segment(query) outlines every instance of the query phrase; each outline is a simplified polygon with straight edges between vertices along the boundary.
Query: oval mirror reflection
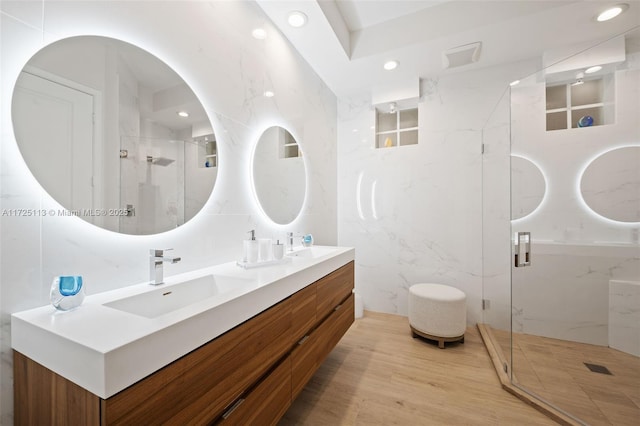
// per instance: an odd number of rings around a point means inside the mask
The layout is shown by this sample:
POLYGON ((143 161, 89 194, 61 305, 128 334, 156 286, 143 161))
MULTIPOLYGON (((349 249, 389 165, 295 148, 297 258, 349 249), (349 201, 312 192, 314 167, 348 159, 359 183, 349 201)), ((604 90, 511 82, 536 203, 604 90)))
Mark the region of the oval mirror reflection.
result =
POLYGON ((587 206, 597 214, 609 219, 620 222, 635 223, 640 222, 640 146, 631 146, 612 150, 599 156, 588 165, 581 178, 580 185, 581 194, 587 206))
POLYGON ((143 235, 164 232, 184 224, 200 211, 211 194, 216 180, 218 160, 215 134, 203 106, 183 79, 158 58, 131 44, 111 38, 95 36, 79 36, 60 40, 44 47, 31 58, 20 74, 13 93, 12 116, 15 136, 23 158, 40 185, 64 208, 65 212, 105 229, 128 234, 143 235))
POLYGON ((532 162, 525 158, 513 155, 512 154, 511 159, 511 216, 512 220, 520 219, 529 215, 538 208, 544 198, 546 190, 546 183, 543 175, 539 168, 532 162))
POLYGON ((253 158, 253 182, 255 194, 264 213, 274 222, 278 224, 289 224, 299 215, 304 202, 306 186, 306 171, 301 149, 298 143, 288 130, 278 126, 273 126, 264 131, 256 145, 253 158))

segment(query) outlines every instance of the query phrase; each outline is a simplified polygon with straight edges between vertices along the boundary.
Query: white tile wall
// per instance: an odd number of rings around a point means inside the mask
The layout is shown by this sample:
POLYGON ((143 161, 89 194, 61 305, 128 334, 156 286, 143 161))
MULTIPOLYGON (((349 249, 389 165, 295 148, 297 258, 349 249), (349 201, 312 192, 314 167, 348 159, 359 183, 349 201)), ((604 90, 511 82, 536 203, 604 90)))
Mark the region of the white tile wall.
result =
MULTIPOLYGON (((467 295, 468 323, 473 324, 481 321, 482 277, 482 192, 483 188, 481 146, 483 138, 482 131, 500 99, 504 108, 504 91, 510 81, 536 69, 537 61, 528 61, 507 66, 422 80, 419 107, 419 145, 381 149, 374 149, 375 112, 368 93, 339 100, 338 134, 339 148, 339 244, 356 246, 356 291, 362 295, 366 309, 407 315, 407 288, 414 283, 433 282, 451 285, 464 291, 467 295)), ((508 262, 508 218, 503 214, 493 229, 507 237, 507 251, 501 262, 508 262)), ((498 133, 508 128, 508 114, 506 122, 492 124, 498 133)), ((500 237, 496 234, 490 234, 487 242, 500 237)), ((509 152, 502 146, 496 145, 502 154, 509 152)), ((508 130, 505 136, 497 139, 508 142, 508 130)), ((505 183, 496 176, 496 183, 505 183)))
POLYGON ((610 280, 609 283, 609 346, 627 353, 640 357, 640 282, 610 280))

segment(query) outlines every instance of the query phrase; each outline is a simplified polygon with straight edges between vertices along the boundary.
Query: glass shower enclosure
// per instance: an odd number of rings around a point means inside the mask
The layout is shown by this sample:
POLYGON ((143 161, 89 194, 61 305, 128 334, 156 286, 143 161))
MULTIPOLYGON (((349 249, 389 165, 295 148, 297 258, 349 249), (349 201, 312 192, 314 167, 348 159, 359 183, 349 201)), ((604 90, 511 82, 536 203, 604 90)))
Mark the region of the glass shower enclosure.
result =
POLYGON ((483 130, 483 287, 484 321, 490 328, 503 354, 510 383, 539 403, 581 424, 635 424, 640 415, 640 33, 637 29, 578 51, 568 58, 545 58, 545 68, 507 89, 483 130))
POLYGON ((119 231, 125 233, 139 235, 152 234, 176 228, 184 223, 184 202, 185 198, 184 165, 185 141, 168 139, 124 136, 121 138, 120 165, 120 205, 132 213, 119 217, 119 231))

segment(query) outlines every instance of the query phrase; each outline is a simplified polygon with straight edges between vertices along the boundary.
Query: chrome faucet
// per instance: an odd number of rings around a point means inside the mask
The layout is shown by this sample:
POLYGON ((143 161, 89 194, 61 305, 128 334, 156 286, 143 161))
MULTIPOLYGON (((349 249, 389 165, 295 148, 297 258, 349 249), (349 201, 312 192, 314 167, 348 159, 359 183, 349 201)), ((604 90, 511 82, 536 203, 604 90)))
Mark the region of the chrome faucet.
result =
POLYGON ((302 237, 301 236, 301 234, 295 234, 292 232, 287 232, 286 237, 287 235, 287 251, 291 252, 294 248, 294 238, 302 237))
POLYGON ((293 251, 293 243, 294 233, 292 232, 287 232, 287 251, 293 251))
POLYGON ((165 252, 173 249, 150 249, 150 285, 156 285, 163 284, 163 266, 164 262, 170 262, 174 264, 180 261, 182 259, 179 257, 175 257, 165 256, 164 253, 165 252))

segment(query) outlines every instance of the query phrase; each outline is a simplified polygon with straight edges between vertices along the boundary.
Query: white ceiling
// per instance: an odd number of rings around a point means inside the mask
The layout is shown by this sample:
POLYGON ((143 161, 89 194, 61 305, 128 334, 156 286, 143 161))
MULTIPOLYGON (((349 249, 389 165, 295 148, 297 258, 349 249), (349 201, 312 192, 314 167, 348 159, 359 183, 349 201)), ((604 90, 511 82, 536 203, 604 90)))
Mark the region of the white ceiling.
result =
MULTIPOLYGON (((412 0, 256 0, 259 5, 278 28, 333 91, 339 96, 370 91, 375 87, 409 79, 435 77, 448 73, 463 71, 541 57, 545 51, 586 42, 598 42, 622 33, 640 25, 640 0, 622 0, 630 6, 624 14, 608 22, 598 23, 594 18, 601 10, 620 2, 605 0, 495 0, 412 0), (442 69, 442 51, 478 41, 483 43, 478 63, 447 70, 442 69), (304 28, 292 28, 286 22, 287 13, 293 10, 303 11, 310 18, 304 28), (390 59, 399 60, 400 66, 394 71, 384 71, 381 64, 390 59)), ((514 75, 513 79, 525 76, 514 75)))
POLYGON ((420 11, 422 10, 451 0, 420 1, 412 0, 380 1, 371 1, 340 0, 335 2, 340 13, 347 27, 351 31, 356 31, 365 28, 420 11))

